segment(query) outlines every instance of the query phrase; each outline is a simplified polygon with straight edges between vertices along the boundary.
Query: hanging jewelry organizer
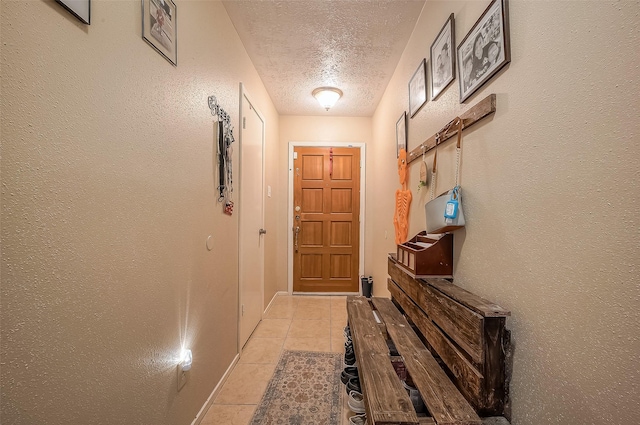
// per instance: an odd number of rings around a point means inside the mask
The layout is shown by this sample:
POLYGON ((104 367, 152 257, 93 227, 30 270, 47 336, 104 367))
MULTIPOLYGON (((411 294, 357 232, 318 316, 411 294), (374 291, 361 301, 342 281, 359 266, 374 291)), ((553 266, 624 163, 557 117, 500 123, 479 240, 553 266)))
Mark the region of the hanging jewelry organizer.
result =
POLYGON ((231 116, 219 105, 215 96, 208 96, 208 105, 216 123, 216 138, 218 169, 218 202, 223 203, 225 214, 231 215, 233 211, 233 187, 232 156, 233 150, 231 145, 234 141, 233 130, 231 123, 231 116))

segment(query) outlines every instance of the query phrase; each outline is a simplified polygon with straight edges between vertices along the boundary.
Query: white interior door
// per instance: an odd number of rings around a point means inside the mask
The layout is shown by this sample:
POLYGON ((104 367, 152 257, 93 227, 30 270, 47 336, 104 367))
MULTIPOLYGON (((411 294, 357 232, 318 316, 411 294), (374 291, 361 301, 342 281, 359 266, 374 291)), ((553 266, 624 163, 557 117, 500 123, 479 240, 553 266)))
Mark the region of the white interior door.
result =
POLYGON ((241 85, 240 155, 239 238, 240 320, 239 342, 241 349, 244 345, 262 318, 264 302, 264 212, 264 129, 265 123, 260 113, 255 109, 241 85))

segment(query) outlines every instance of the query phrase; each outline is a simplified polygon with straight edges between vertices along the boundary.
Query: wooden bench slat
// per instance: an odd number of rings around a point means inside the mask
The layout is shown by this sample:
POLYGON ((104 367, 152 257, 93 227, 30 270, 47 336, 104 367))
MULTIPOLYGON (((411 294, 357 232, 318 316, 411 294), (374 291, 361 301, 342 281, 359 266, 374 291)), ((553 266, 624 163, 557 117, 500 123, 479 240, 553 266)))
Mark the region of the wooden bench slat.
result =
POLYGON ((414 300, 418 298, 418 286, 409 283, 414 280, 402 270, 398 266, 398 264, 394 257, 390 255, 388 261, 388 273, 392 280, 394 280, 397 284, 402 286, 404 291, 414 300))
POLYGON ((510 333, 505 330, 506 318, 502 317, 489 317, 485 319, 484 339, 485 343, 485 355, 483 373, 485 385, 483 393, 484 398, 482 406, 478 407, 478 413, 485 415, 497 415, 504 414, 506 401, 505 394, 508 394, 506 373, 506 368, 505 351, 509 351, 510 341, 510 333))
POLYGON ((412 278, 393 263, 390 258, 389 274, 393 280, 438 326, 466 352, 476 364, 480 364, 484 357, 484 335, 483 331, 484 325, 484 317, 469 309, 460 303, 423 282, 412 278))
POLYGON ((347 308, 353 344, 358 364, 360 383, 363 392, 369 425, 414 425, 418 424, 417 416, 406 391, 402 386, 392 365, 388 347, 373 316, 372 309, 367 299, 363 297, 349 296, 347 300, 347 308))
POLYGON ((496 304, 489 301, 443 279, 433 279, 429 278, 424 280, 428 285, 432 286, 452 298, 476 312, 484 317, 507 317, 511 315, 511 312, 496 304))
POLYGON ((379 298, 374 298, 373 301, 387 327, 387 331, 394 342, 399 353, 404 358, 405 364, 429 411, 437 425, 481 425, 480 419, 472 407, 449 379, 428 350, 424 346, 409 324, 389 299, 379 298))
MULTIPOLYGON (((507 317, 511 315, 511 312, 498 305, 472 293, 444 279, 427 278, 422 280, 440 291, 444 294, 459 302, 484 317, 507 317)), ((388 257, 389 263, 399 269, 396 253, 390 253, 388 257)), ((388 267, 390 272, 392 267, 388 267)))
POLYGON ((483 375, 477 368, 466 359, 465 355, 461 353, 435 325, 423 314, 419 308, 390 278, 388 281, 388 288, 393 298, 407 314, 443 361, 454 375, 454 379, 465 384, 457 387, 476 409, 483 405, 483 397, 482 390, 485 384, 483 375))
POLYGON ((467 352, 475 363, 480 363, 484 355, 484 335, 482 331, 484 325, 484 321, 483 317, 476 313, 471 311, 457 302, 446 297, 441 296, 438 292, 420 282, 420 285, 423 290, 418 299, 418 305, 424 310, 426 308, 430 317, 438 326, 467 352))

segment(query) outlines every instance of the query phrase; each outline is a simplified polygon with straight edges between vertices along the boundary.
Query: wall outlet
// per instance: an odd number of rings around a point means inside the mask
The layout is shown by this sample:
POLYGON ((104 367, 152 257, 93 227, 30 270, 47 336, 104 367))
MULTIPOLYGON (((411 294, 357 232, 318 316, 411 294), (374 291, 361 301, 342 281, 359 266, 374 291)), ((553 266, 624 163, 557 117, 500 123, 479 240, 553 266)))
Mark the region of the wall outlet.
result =
POLYGON ((267 196, 270 198, 272 196, 271 187, 269 184, 267 187, 267 196))
POLYGON ((177 365, 177 390, 179 391, 183 388, 186 383, 188 379, 188 371, 184 371, 181 364, 177 365))

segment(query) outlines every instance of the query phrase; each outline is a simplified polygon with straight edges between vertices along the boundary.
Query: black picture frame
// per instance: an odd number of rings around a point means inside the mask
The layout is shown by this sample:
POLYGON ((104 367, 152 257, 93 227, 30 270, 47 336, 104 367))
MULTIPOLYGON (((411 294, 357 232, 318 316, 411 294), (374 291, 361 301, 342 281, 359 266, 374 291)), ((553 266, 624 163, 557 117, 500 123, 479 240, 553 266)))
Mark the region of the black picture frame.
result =
POLYGON ((427 82, 426 63, 426 59, 423 58, 417 69, 414 73, 408 85, 409 89, 409 114, 412 119, 418 111, 427 103, 427 82))
POLYGON ((91 15, 91 5, 90 0, 56 0, 57 4, 58 3, 78 19, 85 24, 90 25, 91 15))
POLYGON ((168 61, 175 66, 177 66, 177 8, 173 0, 141 0, 142 8, 142 38, 168 61))
POLYGON ((402 114, 396 123, 396 136, 397 158, 399 157, 399 153, 401 149, 407 150, 407 114, 404 110, 402 114))
POLYGON ((458 74, 460 93, 460 103, 465 102, 469 98, 511 60, 508 9, 508 0, 492 0, 488 6, 457 48, 458 74))
POLYGON ((435 100, 455 79, 456 75, 456 54, 454 54, 455 40, 455 22, 454 15, 452 12, 449 17, 431 45, 430 50, 430 62, 431 76, 430 80, 431 94, 431 101, 435 100))

